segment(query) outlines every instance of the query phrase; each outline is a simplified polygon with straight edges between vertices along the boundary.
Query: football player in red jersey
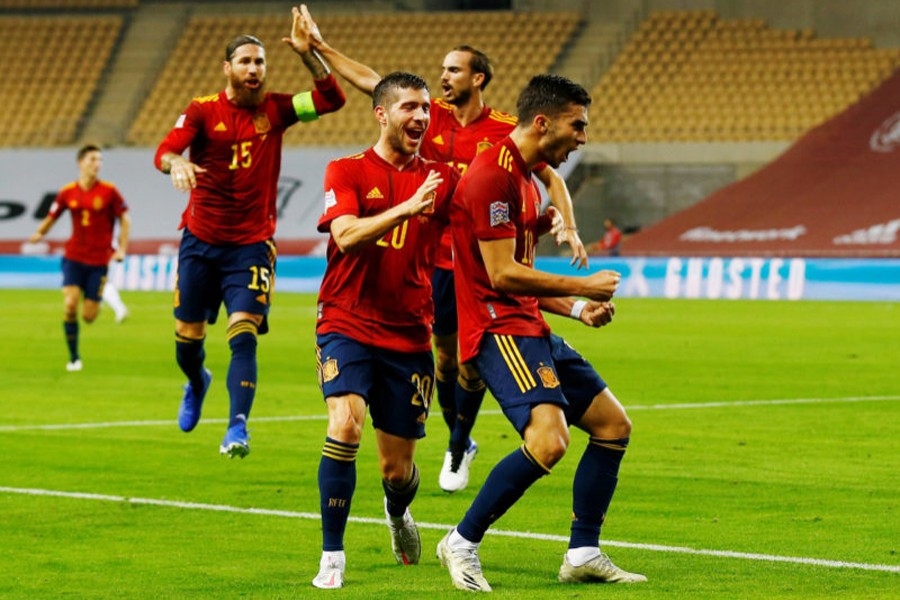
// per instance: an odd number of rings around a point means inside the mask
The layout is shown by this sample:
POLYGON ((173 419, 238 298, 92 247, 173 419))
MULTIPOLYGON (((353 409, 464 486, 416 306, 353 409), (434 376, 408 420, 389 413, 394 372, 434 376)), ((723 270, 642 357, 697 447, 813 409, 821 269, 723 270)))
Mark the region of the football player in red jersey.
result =
POLYGON ((344 535, 356 482, 356 458, 368 410, 375 430, 384 492, 385 513, 392 536, 392 551, 399 564, 418 564, 421 552, 420 536, 409 510, 419 485, 419 472, 413 459, 417 440, 425 436, 425 425, 434 382, 434 361, 431 349, 432 302, 431 283, 438 240, 448 220, 449 201, 460 175, 451 166, 422 159, 417 153, 431 118, 428 88, 423 78, 407 73, 391 73, 378 82, 373 94, 374 112, 382 131, 377 143, 363 153, 330 162, 325 175, 325 210, 319 221, 319 231, 329 232, 326 269, 319 295, 316 333, 319 380, 328 410, 329 421, 318 476, 322 515, 323 551, 314 585, 321 588, 341 588, 345 568, 344 535))
POLYGON ((179 366, 188 379, 179 413, 179 427, 188 433, 198 424, 204 399, 210 387, 211 374, 204 366, 206 324, 215 322, 220 304, 224 302, 228 315, 226 336, 232 352, 226 383, 230 399, 229 425, 219 450, 224 455, 244 457, 249 451, 247 424, 257 385, 257 335, 268 331, 267 317, 274 287, 276 250, 273 238, 276 225, 276 199, 284 130, 299 121, 313 121, 323 114, 338 110, 345 102, 344 94, 324 63, 310 47, 300 28, 300 12, 293 8, 291 35, 281 40, 290 45, 313 75, 315 90, 294 94, 268 92, 266 53, 261 40, 249 35, 238 36, 227 44, 223 66, 227 87, 217 94, 194 99, 159 146, 155 156, 155 167, 170 176, 174 188, 191 194, 180 224, 184 231, 180 247, 174 311, 176 322, 176 357, 179 366), (181 156, 190 147, 189 159, 181 156))
POLYGON ((35 243, 40 241, 64 211, 69 210, 72 217, 72 234, 65 247, 63 262, 64 329, 70 356, 67 371, 81 371, 82 365, 78 349, 79 324, 78 319, 78 304, 83 292, 82 319, 87 323, 93 322, 98 315, 110 259, 123 260, 127 249, 130 227, 130 219, 127 205, 115 186, 98 178, 102 164, 102 154, 99 146, 85 145, 77 152, 78 179, 62 188, 46 216, 28 242, 35 243), (112 248, 113 233, 117 219, 120 225, 117 249, 112 248))
MULTIPOLYGON (((482 52, 469 46, 458 46, 449 52, 443 60, 441 78, 442 97, 431 99, 431 123, 420 150, 422 157, 447 163, 464 173, 475 156, 505 138, 515 127, 516 117, 488 107, 484 99, 484 91, 494 75, 490 59, 482 52)), ((439 477, 439 486, 450 493, 466 488, 468 482, 470 465, 479 449, 470 436, 485 393, 485 386, 474 367, 458 361, 457 310, 450 234, 448 227, 442 238, 433 280, 435 315, 433 344, 436 352, 436 390, 443 417, 451 433, 448 447, 439 477)), ((572 264, 578 263, 579 268, 588 266, 587 253, 577 231, 570 194, 562 177, 546 164, 537 164, 534 172, 548 190, 551 202, 561 215, 565 227, 557 237, 557 243, 568 242, 573 252, 572 264)), ((360 90, 369 95, 381 77, 374 70, 344 55, 326 42, 305 6, 301 6, 303 25, 310 33, 313 45, 338 72, 360 90)))
POLYGON ((533 268, 537 237, 547 229, 531 172, 540 161, 557 166, 586 141, 590 95, 583 87, 559 75, 537 75, 520 94, 517 104, 518 124, 509 137, 477 156, 460 182, 451 205, 451 224, 454 243, 461 361, 473 363, 524 443, 495 465, 461 522, 442 539, 436 550, 455 587, 472 591, 492 590, 483 575, 477 549, 489 527, 564 456, 569 443, 569 426, 575 425, 591 436, 574 475, 570 544, 559 572, 560 582, 641 582, 646 577, 617 568, 599 548, 600 529, 616 486, 620 464, 629 441, 631 423, 623 407, 588 361, 560 337, 552 334, 540 310, 566 315, 596 327, 610 322, 615 307, 609 302, 618 285, 620 274, 604 270, 581 277, 551 274, 533 268))

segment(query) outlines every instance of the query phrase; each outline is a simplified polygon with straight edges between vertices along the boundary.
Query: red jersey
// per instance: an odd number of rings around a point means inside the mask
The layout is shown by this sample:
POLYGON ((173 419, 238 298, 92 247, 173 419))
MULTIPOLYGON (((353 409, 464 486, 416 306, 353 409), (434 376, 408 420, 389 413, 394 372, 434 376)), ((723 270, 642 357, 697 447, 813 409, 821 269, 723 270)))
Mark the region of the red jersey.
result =
POLYGON ((249 244, 273 238, 276 226, 278 177, 280 172, 282 142, 285 129, 299 120, 290 94, 267 93, 261 105, 250 107, 239 107, 229 101, 223 91, 217 94, 194 99, 158 148, 155 161, 159 168, 161 156, 167 152, 181 153, 190 145, 190 161, 207 170, 196 175, 197 187, 193 189, 179 228, 186 226, 196 237, 209 244, 249 244))
POLYGON ((118 218, 128 210, 127 205, 115 186, 103 181, 98 181, 88 190, 82 190, 77 181, 64 186, 59 192, 49 211, 49 215, 56 221, 67 208, 72 215, 72 234, 65 246, 64 255, 67 259, 94 266, 105 266, 113 256, 112 240, 115 223, 118 218))
POLYGON ((455 280, 459 327, 460 361, 469 361, 477 354, 485 332, 541 337, 549 334, 550 330, 539 309, 537 298, 529 296, 509 295, 492 287, 479 247, 479 240, 516 239, 515 260, 533 269, 536 240, 545 223, 539 223, 541 200, 540 193, 517 148, 509 137, 478 155, 460 181, 451 206, 451 225, 455 254, 455 280))
POLYGON ((417 215, 398 225, 371 246, 350 254, 341 253, 332 237, 328 241, 326 269, 318 298, 317 333, 340 333, 364 344, 402 352, 430 351, 433 310, 431 282, 438 239, 448 221, 449 203, 459 178, 458 172, 449 166, 415 157, 402 171, 391 165, 370 148, 361 154, 329 162, 325 176, 325 211, 319 220, 318 231, 329 232, 332 220, 345 214, 363 218, 378 214, 409 199, 425 180, 430 170, 438 171, 445 181, 436 191, 433 213, 417 215))
MULTIPOLYGON (((517 123, 516 117, 485 106, 480 116, 463 127, 453 114, 454 106, 441 99, 431 99, 431 122, 420 149, 420 155, 428 159, 449 164, 464 174, 475 156, 509 135, 517 123)), ((442 238, 436 266, 448 270, 453 269, 450 228, 447 228, 442 238)))

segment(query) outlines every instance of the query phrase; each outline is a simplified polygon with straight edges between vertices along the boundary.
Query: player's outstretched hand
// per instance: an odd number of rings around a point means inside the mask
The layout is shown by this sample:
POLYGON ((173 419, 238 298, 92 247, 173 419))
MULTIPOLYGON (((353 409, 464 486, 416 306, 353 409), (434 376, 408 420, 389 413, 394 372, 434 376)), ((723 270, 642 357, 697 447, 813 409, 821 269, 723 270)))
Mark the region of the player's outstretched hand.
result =
POLYGON ((615 292, 620 281, 621 277, 619 272, 608 270, 604 270, 584 277, 585 289, 581 295, 594 300, 605 302, 611 299, 615 292))
POLYGON ((545 214, 551 218, 551 224, 549 233, 553 236, 556 243, 558 245, 564 241, 565 223, 560 212, 554 206, 548 206, 545 214))
POLYGON ((589 261, 587 251, 576 229, 570 228, 566 228, 564 232, 564 237, 563 242, 568 244, 573 252, 573 256, 570 262, 570 266, 578 264, 577 269, 589 268, 589 261))
POLYGON ((318 26, 312 17, 305 3, 300 5, 301 21, 302 27, 307 33, 310 43, 314 47, 318 47, 324 45, 325 43, 318 26))
POLYGON ((408 216, 411 217, 423 213, 429 213, 434 211, 435 190, 444 182, 439 172, 431 170, 425 180, 410 199, 405 202, 408 216))
POLYGON ((290 37, 283 37, 281 41, 291 46, 297 54, 307 54, 310 50, 310 33, 307 27, 300 10, 296 7, 292 7, 292 24, 290 37))
POLYGON ((615 305, 611 302, 603 302, 589 301, 580 315, 580 320, 588 326, 597 328, 609 324, 612 320, 615 313, 615 305))

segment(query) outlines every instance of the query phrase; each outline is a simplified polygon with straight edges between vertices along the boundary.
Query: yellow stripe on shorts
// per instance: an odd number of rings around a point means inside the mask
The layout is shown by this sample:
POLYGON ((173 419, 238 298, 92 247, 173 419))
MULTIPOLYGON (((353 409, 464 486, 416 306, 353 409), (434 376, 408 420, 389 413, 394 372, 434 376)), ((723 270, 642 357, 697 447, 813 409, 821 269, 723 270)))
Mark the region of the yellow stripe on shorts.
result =
POLYGON ((514 341, 511 336, 503 336, 494 334, 495 340, 505 361, 518 385, 522 393, 526 393, 527 391, 536 387, 536 383, 514 341))

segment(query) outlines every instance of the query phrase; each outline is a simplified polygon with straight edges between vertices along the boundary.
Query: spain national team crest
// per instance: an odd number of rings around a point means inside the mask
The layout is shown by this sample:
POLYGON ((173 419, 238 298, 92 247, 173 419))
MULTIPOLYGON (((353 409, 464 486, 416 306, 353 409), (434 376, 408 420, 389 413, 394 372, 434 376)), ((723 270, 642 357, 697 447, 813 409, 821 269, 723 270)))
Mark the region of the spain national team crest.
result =
POLYGON ((271 125, 268 116, 264 113, 256 113, 253 118, 253 122, 255 129, 258 134, 265 134, 271 129, 271 125))
POLYGON ((486 141, 483 141, 476 144, 476 154, 478 154, 492 147, 494 145, 490 142, 486 141))
POLYGON ((554 388, 559 387, 560 383, 555 373, 551 367, 547 366, 543 366, 537 369, 537 373, 539 376, 543 387, 548 388, 554 388))
POLYGON ((500 201, 490 203, 490 223, 491 227, 502 225, 510 222, 509 213, 509 206, 506 202, 500 201))
POLYGON ((334 379, 339 375, 339 371, 338 364, 336 359, 330 359, 322 364, 322 378, 324 382, 328 382, 334 379))
POLYGON ((433 190, 422 199, 426 201, 431 201, 431 205, 426 208, 422 213, 422 215, 433 215, 435 211, 435 205, 437 193, 433 190))

